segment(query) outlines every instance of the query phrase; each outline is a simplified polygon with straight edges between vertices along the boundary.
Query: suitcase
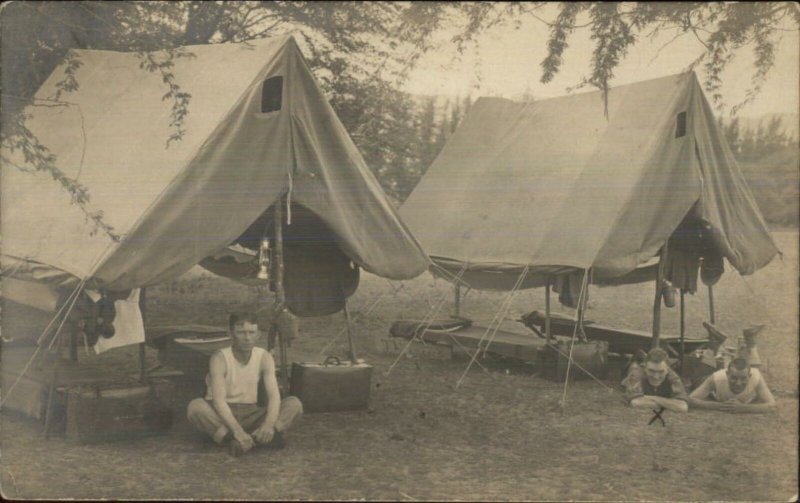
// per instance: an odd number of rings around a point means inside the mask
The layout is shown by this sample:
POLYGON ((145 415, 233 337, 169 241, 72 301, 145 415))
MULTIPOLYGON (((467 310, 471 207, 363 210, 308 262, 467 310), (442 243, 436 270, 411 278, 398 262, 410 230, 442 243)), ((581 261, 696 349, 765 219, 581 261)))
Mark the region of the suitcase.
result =
MULTIPOLYGON (((592 379, 589 375, 578 367, 579 366, 589 372, 595 377, 599 379, 605 378, 608 370, 608 343, 604 341, 590 341, 586 342, 575 342, 572 351, 573 364, 569 368, 569 379, 574 380, 592 379)), ((558 382, 564 382, 567 374, 571 341, 558 339, 554 345, 546 345, 541 348, 539 354, 544 376, 549 379, 558 382)))
POLYGON ((86 444, 140 437, 168 431, 173 424, 174 392, 174 385, 169 381, 162 379, 153 379, 147 384, 108 384, 72 387, 67 390, 66 421, 66 438, 71 441, 86 444))
POLYGON ((303 409, 306 413, 361 410, 368 408, 371 383, 372 366, 362 362, 353 363, 348 361, 340 361, 336 356, 329 356, 323 363, 293 362, 290 377, 290 394, 299 398, 303 405, 303 409))

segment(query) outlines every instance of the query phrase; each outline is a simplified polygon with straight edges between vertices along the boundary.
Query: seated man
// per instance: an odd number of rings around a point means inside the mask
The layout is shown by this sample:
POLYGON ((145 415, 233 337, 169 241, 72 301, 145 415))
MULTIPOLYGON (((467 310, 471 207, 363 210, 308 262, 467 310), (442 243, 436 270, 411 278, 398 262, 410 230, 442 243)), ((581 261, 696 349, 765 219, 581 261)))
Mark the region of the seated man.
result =
POLYGON ((625 389, 625 396, 632 407, 643 408, 650 408, 659 407, 677 412, 688 412, 687 395, 679 376, 669 368, 667 361, 667 354, 662 348, 654 348, 647 354, 644 365, 644 369, 636 363, 632 364, 626 377, 622 382, 625 389))
POLYGON ((251 313, 232 313, 229 319, 229 333, 232 340, 231 346, 215 352, 210 359, 210 370, 206 378, 207 392, 205 398, 197 398, 189 403, 187 415, 190 422, 195 428, 210 435, 214 441, 220 444, 228 442, 232 455, 239 455, 253 448, 256 443, 282 449, 284 445, 283 434, 302 412, 302 403, 295 397, 288 397, 282 401, 275 374, 275 364, 272 355, 267 351, 254 345, 260 336, 255 315, 251 313), (266 408, 257 405, 259 378, 263 379, 267 400, 266 408))
POLYGON ((745 358, 736 358, 729 364, 727 368, 716 371, 691 393, 689 400, 690 405, 697 408, 747 413, 764 413, 774 408, 775 401, 764 379, 757 368, 752 368, 745 358))

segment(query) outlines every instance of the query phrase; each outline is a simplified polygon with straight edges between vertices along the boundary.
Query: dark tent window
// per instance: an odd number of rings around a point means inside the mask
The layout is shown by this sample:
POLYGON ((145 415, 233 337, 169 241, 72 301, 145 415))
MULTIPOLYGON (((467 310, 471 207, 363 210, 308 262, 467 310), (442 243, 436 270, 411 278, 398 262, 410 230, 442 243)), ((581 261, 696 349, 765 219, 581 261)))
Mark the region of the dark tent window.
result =
POLYGON ((686 112, 681 112, 677 114, 675 138, 679 138, 686 135, 686 112))
POLYGON ((282 102, 282 87, 283 79, 280 75, 275 77, 272 77, 264 81, 262 88, 261 113, 266 113, 282 109, 281 108, 282 102))

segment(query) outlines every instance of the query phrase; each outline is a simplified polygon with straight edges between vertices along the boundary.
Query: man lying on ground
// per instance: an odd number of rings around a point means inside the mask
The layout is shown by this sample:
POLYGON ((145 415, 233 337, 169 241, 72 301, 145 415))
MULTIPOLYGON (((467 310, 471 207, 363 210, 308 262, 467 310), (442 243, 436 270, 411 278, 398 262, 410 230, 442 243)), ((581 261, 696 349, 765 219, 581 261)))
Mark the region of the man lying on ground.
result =
POLYGON ((687 394, 679 376, 669 368, 667 361, 667 354, 662 348, 654 348, 648 353, 644 363, 644 369, 636 363, 632 364, 626 377, 622 382, 625 389, 625 396, 632 407, 643 408, 654 408, 659 407, 677 412, 688 412, 687 394))
POLYGON ((746 358, 736 358, 729 364, 727 368, 716 371, 691 393, 689 400, 690 406, 694 408, 706 409, 745 413, 763 413, 772 410, 775 405, 775 400, 768 387, 765 380, 757 368, 751 368, 746 358))
POLYGON ((284 434, 298 416, 302 414, 302 405, 299 399, 290 396, 282 400, 275 375, 275 364, 272 355, 262 348, 254 346, 260 335, 254 313, 232 313, 229 319, 229 334, 232 340, 231 346, 215 352, 210 359, 210 370, 206 378, 207 392, 205 398, 194 399, 188 405, 187 418, 195 428, 208 434, 218 444, 228 443, 231 454, 238 455, 248 451, 257 444, 275 448, 284 448, 284 434), (266 408, 257 405, 259 378, 263 380, 267 401, 266 408))

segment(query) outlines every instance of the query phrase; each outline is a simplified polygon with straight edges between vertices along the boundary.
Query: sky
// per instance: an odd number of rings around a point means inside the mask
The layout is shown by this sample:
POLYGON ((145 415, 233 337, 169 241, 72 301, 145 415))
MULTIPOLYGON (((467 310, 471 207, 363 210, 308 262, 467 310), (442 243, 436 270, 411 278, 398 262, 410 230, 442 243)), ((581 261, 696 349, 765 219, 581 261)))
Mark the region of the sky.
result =
MULTIPOLYGON (((460 60, 453 60, 457 50, 444 37, 440 47, 424 56, 409 77, 405 90, 415 94, 428 94, 486 96, 518 97, 527 91, 537 99, 565 95, 568 87, 575 86, 589 70, 593 46, 587 29, 576 30, 569 42, 561 70, 551 82, 545 85, 540 82, 541 70, 540 64, 546 54, 547 26, 532 18, 525 18, 520 28, 498 26, 480 35, 476 50, 467 50, 460 60)), ((633 46, 615 72, 614 86, 682 72, 703 52, 703 46, 691 34, 680 37, 671 42, 677 32, 664 32, 652 42, 644 37, 633 46)), ((797 30, 781 31, 782 39, 776 53, 775 63, 761 92, 754 101, 739 110, 739 116, 752 117, 776 113, 797 113, 800 106, 800 38, 797 30)), ((753 71, 751 50, 739 51, 722 76, 722 90, 725 112, 744 99, 753 71)), ((701 83, 705 75, 699 64, 696 68, 701 83)), ((553 9, 548 6, 543 17, 551 19, 553 9)), ((587 87, 578 92, 595 90, 587 87)))

